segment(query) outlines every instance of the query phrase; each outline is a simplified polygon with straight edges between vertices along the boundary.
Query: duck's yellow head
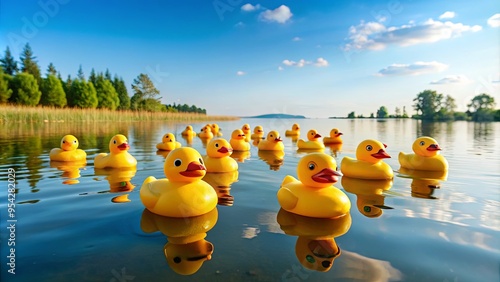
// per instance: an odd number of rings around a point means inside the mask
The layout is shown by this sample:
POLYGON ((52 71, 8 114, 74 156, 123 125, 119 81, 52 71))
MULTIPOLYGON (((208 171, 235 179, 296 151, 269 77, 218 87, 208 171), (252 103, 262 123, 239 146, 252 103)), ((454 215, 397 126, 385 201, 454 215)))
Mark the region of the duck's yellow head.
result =
POLYGON ((292 131, 300 131, 300 128, 299 124, 296 123, 292 125, 292 131))
POLYGON ((264 130, 263 132, 263 127, 259 125, 254 128, 254 133, 257 134, 263 134, 264 130))
POLYGON ((342 175, 341 173, 337 171, 338 168, 335 159, 331 156, 324 153, 315 152, 317 153, 310 153, 300 159, 297 165, 297 175, 300 181, 306 186, 320 188, 330 186, 338 181, 338 177, 342 175))
POLYGON ((282 140, 280 136, 278 131, 274 131, 274 130, 269 132, 266 138, 266 140, 272 142, 270 141, 275 142, 281 142, 282 140))
POLYGON ((309 141, 316 141, 319 139, 317 138, 323 137, 314 129, 312 129, 308 131, 307 137, 309 141))
POLYGON ((176 142, 176 141, 175 137, 173 133, 169 133, 165 134, 162 138, 162 141, 163 143, 176 142))
POLYGON ((335 137, 337 138, 341 136, 342 135, 344 134, 338 130, 340 129, 334 128, 330 131, 330 137, 334 138, 335 137))
POLYGON ((244 124, 242 127, 243 132, 246 133, 247 133, 251 132, 251 129, 249 124, 244 124))
POLYGON ((358 146, 356 150, 356 157, 358 160, 365 161, 371 163, 376 163, 380 161, 385 158, 390 158, 390 155, 384 150, 387 146, 379 141, 372 139, 368 139, 361 142, 358 146))
POLYGON ((126 151, 128 151, 130 147, 128 143, 127 137, 121 134, 117 134, 110 140, 109 144, 109 148, 111 153, 118 153, 126 151))
POLYGON ((218 124, 214 123, 210 125, 213 133, 218 133, 220 129, 218 124))
POLYGON ((206 169, 203 163, 203 159, 198 151, 190 147, 182 147, 174 150, 169 153, 165 160, 164 167, 164 171, 165 175, 170 181, 177 182, 193 182, 202 179, 206 173, 206 169))
POLYGON ((222 138, 215 138, 217 139, 212 139, 207 145, 206 151, 208 156, 214 158, 220 158, 228 156, 230 156, 233 150, 231 146, 228 141, 222 138))
POLYGON ((412 148, 415 154, 420 156, 427 157, 432 157, 438 155, 441 148, 435 139, 434 139, 430 137, 424 136, 416 139, 413 144, 412 148))
POLYGON ((231 135, 231 139, 240 140, 245 140, 245 136, 244 132, 240 129, 237 129, 233 131, 231 135))
POLYGON ((209 132, 213 132, 211 125, 205 125, 201 130, 202 132, 208 134, 209 132))
POLYGON ((189 131, 193 131, 193 127, 190 125, 186 126, 186 129, 184 130, 189 131))
POLYGON ((78 149, 79 143, 76 137, 72 135, 65 135, 61 140, 61 141, 60 145, 62 150, 66 151, 70 151, 78 149))

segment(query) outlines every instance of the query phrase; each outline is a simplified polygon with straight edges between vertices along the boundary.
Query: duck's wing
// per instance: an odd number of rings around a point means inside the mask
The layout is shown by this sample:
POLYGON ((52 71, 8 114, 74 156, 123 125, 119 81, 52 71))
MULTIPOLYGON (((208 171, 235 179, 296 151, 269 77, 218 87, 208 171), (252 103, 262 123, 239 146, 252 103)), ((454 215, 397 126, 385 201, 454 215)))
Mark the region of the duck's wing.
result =
POLYGON ((277 194, 277 197, 280 204, 283 209, 287 210, 291 210, 295 208, 298 202, 298 197, 294 195, 292 191, 286 187, 282 186, 279 190, 277 194))

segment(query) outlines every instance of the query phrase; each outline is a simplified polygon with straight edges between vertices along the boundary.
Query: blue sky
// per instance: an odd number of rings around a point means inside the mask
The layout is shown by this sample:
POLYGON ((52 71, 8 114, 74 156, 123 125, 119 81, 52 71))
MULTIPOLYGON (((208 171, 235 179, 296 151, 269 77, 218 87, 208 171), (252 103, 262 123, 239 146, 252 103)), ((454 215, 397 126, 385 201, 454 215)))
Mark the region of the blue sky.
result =
POLYGON ((464 111, 471 98, 483 92, 493 96, 500 106, 500 9, 496 0, 467 1, 463 0, 423 1, 410 0, 302 1, 250 1, 242 0, 180 1, 88 1, 66 0, 14 1, 0 0, 0 51, 8 45, 17 59, 25 43, 29 42, 44 74, 51 61, 64 78, 69 74, 75 76, 80 63, 87 77, 92 68, 121 76, 129 86, 140 73, 147 73, 161 93, 163 103, 194 104, 207 110, 209 114, 246 116, 270 113, 300 114, 310 117, 346 116, 351 111, 367 116, 385 105, 392 114, 397 106, 413 115, 412 101, 420 91, 430 89, 455 97, 459 111, 464 111))

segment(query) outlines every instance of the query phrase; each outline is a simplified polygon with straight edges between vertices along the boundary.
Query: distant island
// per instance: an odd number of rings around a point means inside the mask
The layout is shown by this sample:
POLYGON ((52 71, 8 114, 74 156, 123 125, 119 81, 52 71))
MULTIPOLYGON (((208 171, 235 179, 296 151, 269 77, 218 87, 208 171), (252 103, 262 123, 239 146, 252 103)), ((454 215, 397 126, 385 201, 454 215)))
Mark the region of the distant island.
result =
POLYGON ((302 115, 295 115, 283 114, 277 113, 279 114, 263 114, 263 115, 244 117, 247 118, 275 118, 292 119, 305 119, 306 117, 302 115))

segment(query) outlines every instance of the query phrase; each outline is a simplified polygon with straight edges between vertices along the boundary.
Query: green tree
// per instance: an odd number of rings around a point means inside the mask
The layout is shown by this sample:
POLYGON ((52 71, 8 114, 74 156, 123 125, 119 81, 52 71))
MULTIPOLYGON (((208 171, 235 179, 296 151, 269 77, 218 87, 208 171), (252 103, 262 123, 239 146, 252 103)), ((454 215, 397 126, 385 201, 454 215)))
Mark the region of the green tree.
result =
POLYGON ((113 85, 118 95, 119 101, 119 105, 118 109, 122 110, 126 110, 130 109, 130 97, 129 97, 127 88, 123 79, 119 78, 115 76, 113 81, 113 85))
POLYGON ((455 99, 453 98, 449 95, 447 95, 444 100, 443 104, 438 112, 437 119, 443 121, 454 120, 455 118, 454 111, 455 113, 456 106, 455 99))
POLYGON ((131 99, 131 109, 136 110, 159 111, 164 108, 159 101, 162 97, 158 98, 159 92, 156 88, 153 83, 150 79, 148 75, 142 73, 133 81, 132 88, 134 94, 131 99))
POLYGON ((20 56, 21 66, 21 71, 24 72, 28 73, 33 75, 37 82, 40 87, 42 80, 40 69, 37 63, 36 58, 33 53, 33 52, 29 43, 26 43, 26 44, 20 56))
POLYGON ((48 76, 48 75, 52 75, 56 76, 57 74, 57 70, 56 70, 54 65, 52 64, 54 63, 49 63, 47 70, 47 78, 48 76))
POLYGON ((496 103, 493 97, 485 93, 477 95, 472 99, 470 104, 467 105, 472 116, 471 117, 473 121, 493 121, 496 115, 495 108, 496 103))
POLYGON ((403 107, 403 113, 402 118, 408 118, 409 117, 406 111, 406 107, 404 105, 403 107))
POLYGON ((42 86, 41 88, 42 94, 40 102, 42 105, 59 107, 63 107, 67 105, 66 95, 64 91, 63 86, 60 80, 53 74, 49 74, 42 82, 42 86))
POLYGON ((85 77, 82 67, 81 63, 77 72, 77 78, 82 81, 85 81, 86 80, 85 77))
POLYGON ((106 71, 104 75, 105 79, 110 80, 108 81, 112 81, 111 73, 110 73, 109 69, 106 69, 106 71))
POLYGON ((350 112, 347 117, 348 118, 355 118, 355 112, 353 111, 354 112, 350 112))
POLYGON ((104 78, 102 74, 97 75, 95 88, 98 101, 98 108, 105 108, 115 110, 119 105, 120 100, 119 99, 115 89, 110 81, 104 78))
POLYGON ((85 80, 75 79, 71 84, 70 95, 68 95, 68 105, 73 107, 84 108, 96 108, 98 105, 98 101, 95 88, 91 82, 86 82, 85 80))
POLYGON ((12 80, 12 96, 10 97, 10 101, 19 104, 31 106, 36 106, 39 102, 41 97, 41 93, 38 86, 36 79, 33 75, 25 72, 20 72, 15 75, 12 80))
POLYGON ((12 94, 12 89, 9 88, 9 82, 11 78, 11 76, 3 72, 3 68, 1 66, 0 69, 0 104, 2 104, 7 103, 12 94))
POLYGON ((387 118, 388 116, 388 111, 386 107, 385 106, 381 106, 377 111, 376 115, 378 119, 379 118, 387 118))
MULTIPOLYGON (((71 86, 73 81, 70 74, 67 78, 63 85, 64 92, 66 93, 67 100, 71 96, 70 92, 71 90, 71 86)), ((72 104, 68 101, 68 105, 70 105, 72 104)))
POLYGON ((92 82, 95 86, 97 82, 97 76, 95 71, 94 68, 92 68, 89 76, 89 81, 92 82))
POLYGON ((413 101, 415 102, 413 106, 414 108, 420 116, 422 120, 435 120, 437 117, 437 113, 441 108, 441 102, 443 98, 443 94, 439 94, 435 91, 431 90, 425 90, 419 93, 413 101))
POLYGON ((395 110, 395 116, 396 118, 400 118, 401 116, 401 109, 398 107, 396 107, 395 110))
POLYGON ((19 71, 17 63, 12 55, 10 50, 8 46, 7 46, 4 57, 0 59, 0 65, 3 69, 6 74, 10 75, 14 75, 19 71))

